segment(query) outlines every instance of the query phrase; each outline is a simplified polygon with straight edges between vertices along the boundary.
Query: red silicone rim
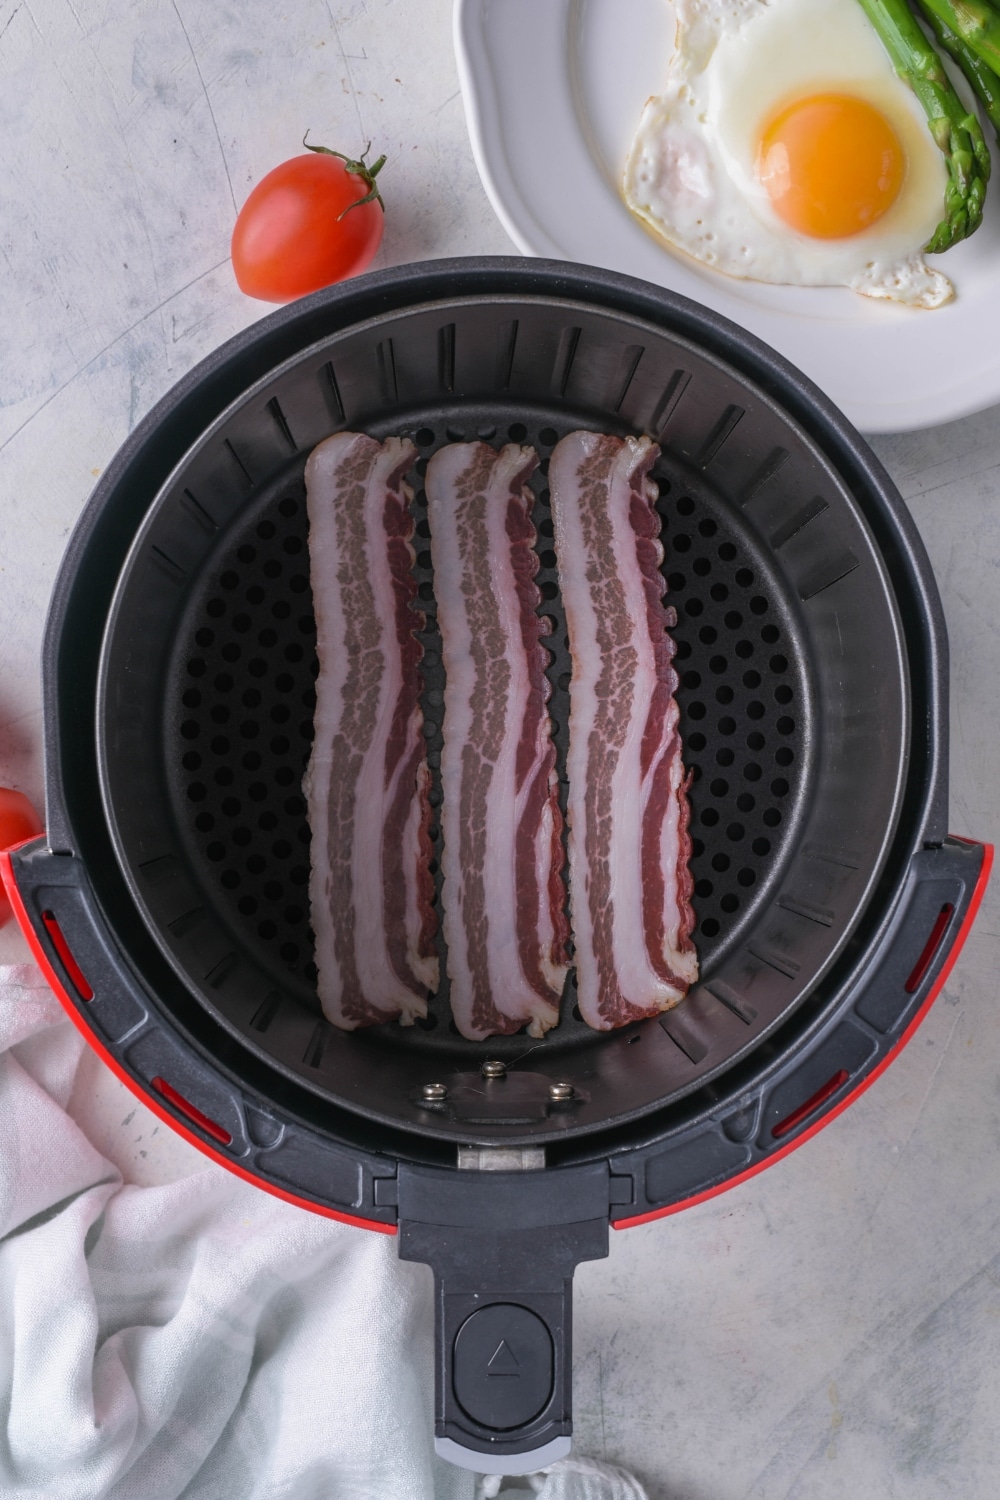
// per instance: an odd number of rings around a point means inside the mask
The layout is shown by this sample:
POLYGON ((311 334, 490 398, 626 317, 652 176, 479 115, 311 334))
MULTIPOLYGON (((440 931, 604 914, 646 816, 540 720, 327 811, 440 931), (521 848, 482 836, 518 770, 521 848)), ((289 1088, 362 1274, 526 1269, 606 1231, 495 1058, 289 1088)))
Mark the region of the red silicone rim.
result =
MULTIPOLYGON (((352 1216, 282 1190, 230 1160, 189 1129, 130 1076, 89 1029, 62 984, 36 934, 19 892, 10 855, 35 840, 31 838, 0 853, 0 878, 18 922, 41 969, 69 1017, 118 1078, 150 1110, 206 1156, 248 1182, 295 1206, 351 1225, 392 1235, 397 1233, 397 1226, 352 1216)), ((983 842, 984 858, 965 917, 928 996, 891 1051, 845 1097, 792 1140, 750 1168, 709 1189, 659 1209, 629 1218, 612 1220, 612 1227, 621 1230, 664 1218, 712 1198, 747 1181, 799 1148, 847 1109, 878 1079, 913 1037, 944 986, 971 930, 984 896, 993 865, 994 845, 983 842)), ((972 845, 981 842, 952 835, 957 841, 972 845)))
MULTIPOLYGON (((918 1029, 947 980, 971 929, 984 895, 993 864, 994 845, 982 842, 984 859, 965 917, 929 994, 891 1051, 846 1096, 792 1140, 769 1155, 765 1160, 713 1187, 677 1202, 641 1215, 612 1221, 612 1228, 622 1230, 669 1216, 719 1195, 754 1177, 797 1149, 840 1115, 870 1087, 899 1055, 918 1029)), ((977 845, 980 841, 950 835, 957 842, 977 845)))
POLYGON ((203 1154, 242 1179, 284 1201, 311 1212, 350 1225, 391 1235, 398 1233, 395 1225, 369 1220, 339 1211, 279 1188, 230 1159, 190 1128, 155 1095, 145 1090, 123 1067, 98 1039, 87 1025, 52 965, 36 934, 16 882, 11 857, 16 850, 35 841, 31 838, 0 853, 0 876, 19 925, 44 975, 67 1014, 90 1045, 125 1086, 153 1113, 203 1154))

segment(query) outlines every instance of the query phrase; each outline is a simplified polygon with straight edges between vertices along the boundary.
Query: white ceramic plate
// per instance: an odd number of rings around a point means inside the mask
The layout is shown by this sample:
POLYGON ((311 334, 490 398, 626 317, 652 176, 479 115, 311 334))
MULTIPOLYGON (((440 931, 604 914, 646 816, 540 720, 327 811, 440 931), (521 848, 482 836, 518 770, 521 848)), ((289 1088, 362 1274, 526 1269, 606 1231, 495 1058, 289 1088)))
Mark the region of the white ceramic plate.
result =
POLYGON ((647 96, 660 90, 672 48, 673 22, 668 0, 455 0, 455 46, 474 155, 487 193, 506 230, 522 252, 606 267, 670 288, 716 310, 761 337, 811 377, 864 432, 907 431, 954 419, 1000 402, 1000 164, 996 165, 983 226, 971 239, 934 261, 943 266, 957 289, 955 302, 930 313, 877 303, 844 289, 770 286, 728 278, 664 248, 627 212, 617 187, 631 135, 647 96))

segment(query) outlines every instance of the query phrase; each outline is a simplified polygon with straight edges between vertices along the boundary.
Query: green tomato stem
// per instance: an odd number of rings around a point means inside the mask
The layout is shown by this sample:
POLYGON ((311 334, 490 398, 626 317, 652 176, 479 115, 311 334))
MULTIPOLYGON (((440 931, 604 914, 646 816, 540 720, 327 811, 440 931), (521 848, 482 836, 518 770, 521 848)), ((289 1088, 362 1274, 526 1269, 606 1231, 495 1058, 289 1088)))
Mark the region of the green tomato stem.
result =
POLYGON ((364 160, 371 148, 371 142, 368 143, 360 159, 352 159, 344 154, 325 147, 310 144, 307 139, 308 130, 303 138, 303 145, 309 150, 318 154, 326 154, 341 160, 349 173, 360 177, 368 189, 367 193, 348 205, 338 216, 337 222, 341 221, 349 211, 376 200, 384 214, 385 206, 375 179, 387 160, 386 154, 381 155, 373 165, 369 166, 364 160))

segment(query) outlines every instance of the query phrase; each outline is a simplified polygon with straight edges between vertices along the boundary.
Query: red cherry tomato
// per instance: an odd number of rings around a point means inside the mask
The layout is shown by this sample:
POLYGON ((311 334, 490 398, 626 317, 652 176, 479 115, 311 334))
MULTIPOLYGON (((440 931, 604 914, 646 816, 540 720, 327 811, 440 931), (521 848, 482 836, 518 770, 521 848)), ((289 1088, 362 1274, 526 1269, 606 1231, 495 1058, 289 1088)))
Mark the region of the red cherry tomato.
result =
POLYGON ((6 849, 43 831, 43 824, 28 797, 23 793, 12 789, 0 788, 0 850, 6 849))
MULTIPOLYGON (((43 824, 30 801, 23 793, 0 787, 0 850, 5 850, 43 831, 43 824)), ((0 928, 11 918, 12 910, 0 883, 0 928)))
POLYGON ((249 296, 272 302, 287 302, 362 271, 373 259, 383 236, 384 207, 374 179, 385 161, 384 155, 371 167, 320 147, 309 146, 310 155, 298 155, 269 172, 253 190, 238 216, 232 237, 231 256, 238 285, 249 296))

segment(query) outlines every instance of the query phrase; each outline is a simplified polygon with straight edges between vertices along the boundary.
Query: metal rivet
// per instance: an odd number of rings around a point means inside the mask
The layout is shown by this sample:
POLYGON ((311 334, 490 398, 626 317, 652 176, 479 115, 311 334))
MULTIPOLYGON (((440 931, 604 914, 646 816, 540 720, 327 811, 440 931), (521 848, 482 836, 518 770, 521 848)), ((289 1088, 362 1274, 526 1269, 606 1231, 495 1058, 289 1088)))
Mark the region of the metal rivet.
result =
POLYGON ((553 1101, 564 1101, 574 1098, 574 1090, 573 1085, 567 1082, 555 1082, 549 1085, 549 1098, 553 1101))
POLYGON ((507 1070, 506 1066, 501 1060, 487 1060, 482 1064, 481 1071, 484 1078, 491 1079, 496 1079, 505 1078, 507 1070))
POLYGON ((424 1101, 436 1103, 446 1099, 448 1091, 446 1086, 440 1083, 428 1083, 422 1086, 421 1094, 424 1101))

